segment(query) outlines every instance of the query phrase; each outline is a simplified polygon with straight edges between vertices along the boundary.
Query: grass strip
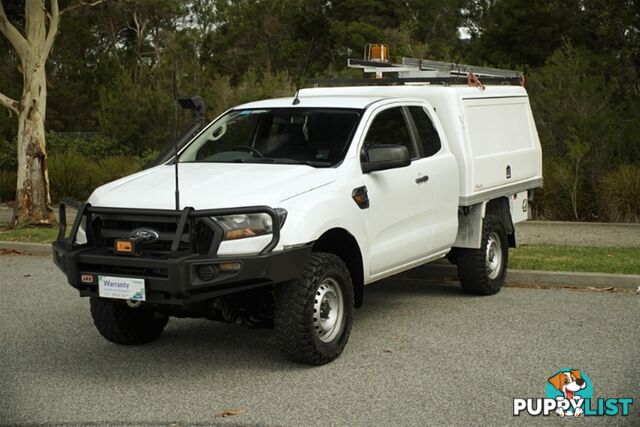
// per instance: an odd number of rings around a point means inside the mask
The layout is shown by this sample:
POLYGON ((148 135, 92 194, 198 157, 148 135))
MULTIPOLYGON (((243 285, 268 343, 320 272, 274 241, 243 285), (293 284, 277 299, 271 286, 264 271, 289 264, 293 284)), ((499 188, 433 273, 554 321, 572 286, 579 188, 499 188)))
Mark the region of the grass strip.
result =
POLYGON ((510 250, 509 259, 509 268, 514 269, 577 272, 595 272, 615 274, 631 274, 640 275, 640 248, 579 247, 575 246, 535 245, 524 245, 510 250))
POLYGON ((9 229, 8 224, 0 224, 0 240, 5 241, 13 241, 39 243, 50 243, 56 239, 58 232, 58 226, 48 227, 23 227, 15 229, 9 229))

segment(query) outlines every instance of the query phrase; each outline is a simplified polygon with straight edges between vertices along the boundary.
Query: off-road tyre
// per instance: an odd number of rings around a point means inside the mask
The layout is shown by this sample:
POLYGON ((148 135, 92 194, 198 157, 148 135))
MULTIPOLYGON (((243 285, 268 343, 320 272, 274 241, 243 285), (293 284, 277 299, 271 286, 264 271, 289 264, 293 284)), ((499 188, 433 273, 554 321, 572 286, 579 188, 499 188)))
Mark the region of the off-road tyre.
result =
POLYGON ((112 342, 123 345, 139 345, 148 343, 157 339, 162 333, 168 321, 168 317, 157 313, 144 305, 136 308, 129 307, 124 301, 91 297, 90 302, 91 314, 96 328, 103 337, 112 342))
POLYGON ((350 334, 354 304, 353 288, 348 268, 340 258, 332 254, 317 252, 311 254, 300 277, 277 286, 276 293, 274 326, 278 344, 282 352, 293 361, 313 365, 323 365, 335 359, 342 353, 350 334), (339 317, 337 306, 341 305, 342 315, 340 325, 327 332, 320 322, 320 314, 317 310, 319 303, 325 319, 329 319, 332 313, 339 317), (327 298, 337 299, 337 293, 341 293, 341 304, 326 303, 327 298))
POLYGON ((505 279, 508 263, 508 236, 502 223, 495 216, 486 216, 483 221, 481 249, 456 248, 458 272, 459 279, 463 290, 467 293, 477 295, 493 295, 501 289, 505 279), (499 265, 492 269, 493 261, 499 256, 499 265))
POLYGON ((457 248, 452 248, 448 254, 447 253, 446 258, 451 264, 456 265, 457 265, 458 261, 458 259, 457 248))

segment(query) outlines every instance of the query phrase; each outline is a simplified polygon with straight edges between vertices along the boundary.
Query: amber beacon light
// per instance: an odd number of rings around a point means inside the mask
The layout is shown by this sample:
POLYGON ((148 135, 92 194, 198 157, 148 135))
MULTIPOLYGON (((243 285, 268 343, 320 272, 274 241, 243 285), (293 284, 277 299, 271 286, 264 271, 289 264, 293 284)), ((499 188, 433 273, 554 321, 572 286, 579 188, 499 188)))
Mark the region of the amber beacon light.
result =
POLYGON ((367 44, 365 48, 365 60, 369 61, 380 62, 389 62, 389 56, 388 47, 383 44, 367 44))

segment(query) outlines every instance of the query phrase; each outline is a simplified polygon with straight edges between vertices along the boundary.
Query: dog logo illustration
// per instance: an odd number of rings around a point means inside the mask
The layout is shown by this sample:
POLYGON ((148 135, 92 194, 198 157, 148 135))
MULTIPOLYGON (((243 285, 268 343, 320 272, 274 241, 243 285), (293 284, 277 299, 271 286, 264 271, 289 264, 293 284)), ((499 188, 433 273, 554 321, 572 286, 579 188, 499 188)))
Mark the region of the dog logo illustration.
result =
POLYGON ((556 390, 561 393, 561 397, 556 393, 549 393, 549 388, 547 385, 547 397, 554 398, 561 401, 562 398, 570 403, 566 412, 563 405, 558 405, 556 412, 561 417, 568 415, 579 416, 584 414, 584 410, 580 407, 585 398, 591 398, 591 392, 587 388, 587 379, 583 377, 583 373, 577 369, 571 369, 568 371, 560 371, 548 379, 548 383, 556 390), (549 394, 555 394, 551 397, 549 394))
POLYGON ((561 417, 623 416, 630 416, 633 398, 629 397, 600 398, 593 398, 593 389, 591 381, 583 370, 572 368, 564 368, 557 371, 551 376, 547 378, 546 384, 545 397, 517 397, 513 399, 513 416, 519 416, 524 413, 533 416, 553 416, 554 413, 561 417))

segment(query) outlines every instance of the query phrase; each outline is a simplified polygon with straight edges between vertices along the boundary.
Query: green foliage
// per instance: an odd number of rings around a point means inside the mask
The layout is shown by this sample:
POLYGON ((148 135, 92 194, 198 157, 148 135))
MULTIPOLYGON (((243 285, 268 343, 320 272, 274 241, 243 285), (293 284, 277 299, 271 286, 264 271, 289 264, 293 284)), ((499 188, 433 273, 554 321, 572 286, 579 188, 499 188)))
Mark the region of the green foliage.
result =
POLYGON ((150 167, 160 154, 160 150, 145 150, 139 158, 139 162, 143 169, 150 167))
POLYGON ((617 116, 604 73, 599 63, 603 60, 594 54, 583 49, 576 48, 567 43, 552 54, 544 67, 530 73, 527 80, 527 86, 545 155, 554 157, 566 155, 569 150, 568 141, 578 140, 591 144, 596 150, 594 155, 607 148, 601 142, 610 139, 612 134, 617 136, 616 123, 617 116))
MULTIPOLYGON (((304 65, 306 53, 310 48, 309 42, 299 37, 297 31, 308 20, 303 13, 303 7, 298 0, 276 0, 257 2, 243 0, 241 1, 221 1, 216 3, 215 24, 219 29, 209 34, 204 41, 203 50, 204 56, 217 73, 231 76, 234 81, 251 67, 263 70, 287 71, 291 73, 299 74, 300 67, 304 65)), ((318 29, 306 28, 316 34, 318 29)))
POLYGON ((142 162, 139 158, 122 156, 113 156, 98 161, 90 171, 91 185, 94 188, 128 175, 138 172, 142 169, 142 162))
POLYGON ((48 167, 51 190, 51 196, 54 201, 58 201, 64 197, 70 197, 80 200, 86 200, 92 190, 91 185, 91 175, 95 167, 94 162, 90 159, 75 149, 70 149, 49 158, 48 167))
POLYGON ((0 170, 0 202, 4 203, 15 200, 16 184, 16 173, 12 171, 8 171, 0 170))
POLYGON ((100 134, 82 133, 61 133, 51 132, 46 135, 47 152, 49 157, 53 157, 71 151, 75 151, 91 160, 98 160, 108 156, 121 155, 126 155, 130 153, 130 148, 126 145, 114 139, 100 134))
MULTIPOLYGON (((116 79, 111 87, 104 87, 100 89, 100 108, 98 112, 98 121, 102 131, 129 147, 133 153, 138 155, 147 149, 156 149, 172 139, 173 131, 173 108, 170 88, 159 85, 158 80, 154 81, 154 73, 150 73, 145 83, 135 81, 129 76, 122 74, 116 79)), ((163 76, 159 75, 155 77, 161 78, 163 76)))
POLYGON ((423 0, 419 1, 393 1, 386 3, 387 7, 391 6, 397 16, 397 24, 386 28, 383 40, 388 43, 393 55, 398 58, 404 56, 415 58, 458 61, 462 52, 464 44, 458 37, 458 29, 462 24, 463 17, 461 13, 465 4, 464 0, 423 0))
POLYGON ((593 218, 593 193, 587 189, 590 184, 587 178, 585 169, 581 164, 581 158, 574 160, 565 157, 558 159, 548 159, 543 164, 544 189, 537 190, 534 202, 536 217, 542 219, 555 220, 559 219, 582 220, 588 220, 593 218))
POLYGON ((63 197, 70 197, 80 200, 86 200, 93 190, 99 186, 142 170, 143 159, 133 156, 118 155, 95 159, 90 157, 73 148, 67 150, 51 156, 49 160, 49 178, 51 186, 52 199, 57 202, 63 197))
POLYGON ((337 2, 328 2, 320 0, 275 0, 259 1, 217 1, 214 10, 202 7, 202 1, 195 1, 194 13, 198 24, 211 23, 208 32, 198 39, 201 43, 202 61, 219 74, 231 76, 233 84, 248 69, 268 70, 275 73, 284 72, 300 83, 307 77, 339 74, 345 68, 347 57, 361 57, 365 43, 389 42, 394 56, 409 54, 439 58, 447 57, 458 46, 457 31, 462 19, 460 12, 465 0, 427 0, 415 1, 393 0, 348 0, 337 2))
POLYGON ((630 109, 619 99, 615 98, 608 81, 607 69, 603 64, 607 60, 600 55, 566 43, 550 56, 545 66, 531 73, 528 80, 528 90, 543 150, 545 186, 536 202, 537 212, 542 218, 557 219, 590 220, 598 217, 596 194, 602 175, 592 171, 603 171, 623 162, 637 162, 640 158, 640 135, 636 132, 629 132, 628 118, 630 109))
POLYGON ((0 136, 0 170, 15 171, 17 167, 17 147, 15 142, 11 142, 4 139, 0 136))
POLYGON ((510 67, 526 66, 535 67, 542 66, 550 55, 561 46, 564 37, 575 43, 588 39, 590 35, 584 25, 583 0, 500 0, 498 1, 468 1, 468 8, 465 8, 467 23, 472 35, 468 56, 472 63, 485 63, 510 67))
POLYGON ((237 85, 233 85, 230 76, 215 76, 205 88, 202 92, 209 112, 210 117, 215 117, 233 106, 240 104, 262 99, 273 97, 291 96, 295 91, 295 85, 285 73, 276 74, 266 71, 262 73, 258 73, 251 70, 242 75, 237 85))
POLYGON ((598 193, 598 201, 600 212, 606 219, 616 222, 640 222, 640 165, 634 165, 624 164, 604 176, 600 184, 598 193))

